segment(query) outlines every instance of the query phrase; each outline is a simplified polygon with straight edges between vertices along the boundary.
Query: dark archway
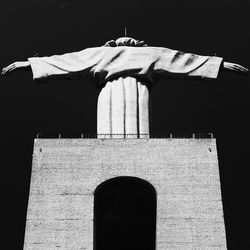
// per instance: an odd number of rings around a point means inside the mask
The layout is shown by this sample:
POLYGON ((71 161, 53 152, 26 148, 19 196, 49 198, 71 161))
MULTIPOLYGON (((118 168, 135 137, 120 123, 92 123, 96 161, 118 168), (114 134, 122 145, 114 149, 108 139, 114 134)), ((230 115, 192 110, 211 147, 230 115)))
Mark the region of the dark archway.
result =
POLYGON ((155 250, 156 232, 156 192, 153 186, 145 180, 133 177, 115 177, 117 178, 110 179, 100 184, 95 190, 94 205, 94 250, 155 250))

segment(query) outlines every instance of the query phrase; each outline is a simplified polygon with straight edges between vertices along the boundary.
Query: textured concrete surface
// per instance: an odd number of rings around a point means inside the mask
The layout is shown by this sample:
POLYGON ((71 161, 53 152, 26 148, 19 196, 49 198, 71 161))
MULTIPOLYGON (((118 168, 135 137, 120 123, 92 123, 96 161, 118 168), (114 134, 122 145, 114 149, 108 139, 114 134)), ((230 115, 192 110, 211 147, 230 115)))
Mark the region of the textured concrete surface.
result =
POLYGON ((151 183, 157 191, 157 250, 180 249, 226 249, 226 241, 222 206, 216 143, 214 139, 98 139, 36 139, 34 146, 33 162, 26 228, 24 249, 84 249, 93 250, 93 194, 96 187, 105 180, 119 176, 133 176, 141 178, 151 183))

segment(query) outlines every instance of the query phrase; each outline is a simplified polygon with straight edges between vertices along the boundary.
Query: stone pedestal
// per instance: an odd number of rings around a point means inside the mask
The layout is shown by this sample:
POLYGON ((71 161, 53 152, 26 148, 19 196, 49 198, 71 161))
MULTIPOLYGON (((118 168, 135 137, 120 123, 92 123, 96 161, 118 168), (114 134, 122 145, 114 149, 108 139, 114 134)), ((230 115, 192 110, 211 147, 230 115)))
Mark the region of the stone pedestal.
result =
POLYGON ((79 249, 93 250, 93 209, 94 191, 98 185, 108 179, 120 176, 129 176, 138 177, 153 185, 157 193, 157 219, 156 250, 183 249, 226 249, 226 240, 222 206, 216 143, 215 139, 80 139, 35 139, 29 201, 26 226, 24 249, 47 249, 66 249, 70 250, 79 249))

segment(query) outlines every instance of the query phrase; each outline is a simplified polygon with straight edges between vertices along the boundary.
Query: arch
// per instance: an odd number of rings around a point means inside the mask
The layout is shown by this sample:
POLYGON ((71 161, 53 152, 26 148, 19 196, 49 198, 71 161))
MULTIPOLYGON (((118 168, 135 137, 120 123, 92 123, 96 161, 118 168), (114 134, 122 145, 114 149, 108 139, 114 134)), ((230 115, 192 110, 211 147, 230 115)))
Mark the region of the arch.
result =
POLYGON ((142 179, 135 177, 122 176, 110 179, 100 184, 96 189, 94 195, 94 250, 123 250, 127 249, 134 250, 154 250, 156 243, 156 190, 150 183, 142 179))

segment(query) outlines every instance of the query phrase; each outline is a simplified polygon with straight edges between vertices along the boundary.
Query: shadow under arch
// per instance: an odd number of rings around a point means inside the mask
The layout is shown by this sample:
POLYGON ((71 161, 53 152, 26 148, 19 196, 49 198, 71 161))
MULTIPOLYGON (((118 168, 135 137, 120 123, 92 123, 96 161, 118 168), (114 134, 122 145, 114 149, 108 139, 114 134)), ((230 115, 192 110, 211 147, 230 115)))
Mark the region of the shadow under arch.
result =
POLYGON ((156 190, 150 183, 142 179, 135 177, 122 176, 120 177, 116 177, 103 182, 96 189, 94 195, 94 250, 155 250, 156 240, 156 190))

